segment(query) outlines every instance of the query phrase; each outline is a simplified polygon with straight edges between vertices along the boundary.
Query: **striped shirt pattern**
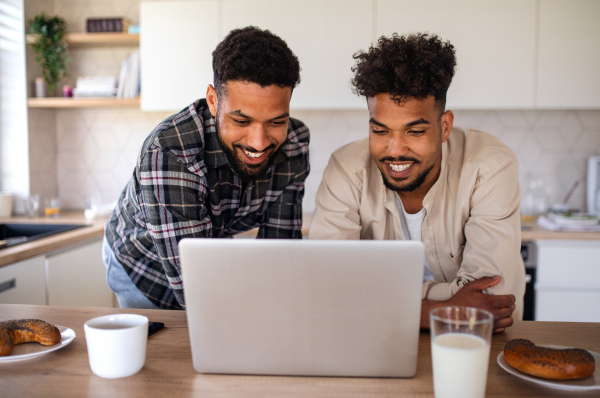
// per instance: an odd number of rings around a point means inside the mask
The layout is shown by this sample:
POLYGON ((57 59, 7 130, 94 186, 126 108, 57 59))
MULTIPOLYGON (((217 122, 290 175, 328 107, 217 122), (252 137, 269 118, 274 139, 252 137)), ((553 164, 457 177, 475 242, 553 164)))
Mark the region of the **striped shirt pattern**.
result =
POLYGON ((105 233, 107 240, 115 255, 139 290, 158 307, 166 309, 181 309, 185 308, 177 242, 184 238, 225 238, 258 227, 258 238, 301 239, 302 207, 305 180, 309 172, 309 130, 303 123, 293 118, 289 118, 288 135, 266 177, 249 182, 243 192, 242 182, 228 164, 218 140, 214 117, 210 114, 206 101, 202 98, 180 112, 162 121, 144 141, 132 178, 124 189, 108 221, 105 233))

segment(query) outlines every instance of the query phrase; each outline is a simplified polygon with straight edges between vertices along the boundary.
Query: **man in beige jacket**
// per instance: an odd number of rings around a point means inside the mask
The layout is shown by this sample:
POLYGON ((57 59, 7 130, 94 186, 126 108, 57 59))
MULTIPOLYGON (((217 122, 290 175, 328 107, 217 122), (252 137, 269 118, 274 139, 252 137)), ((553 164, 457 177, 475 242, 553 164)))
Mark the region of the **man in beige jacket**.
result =
POLYGON ((488 310, 495 316, 494 331, 499 332, 512 325, 513 318, 522 319, 525 271, 520 252, 520 197, 517 159, 510 149, 493 136, 477 130, 453 128, 454 113, 445 110, 446 92, 453 76, 456 63, 453 46, 435 36, 419 35, 380 37, 377 46, 356 54, 355 75, 352 82, 356 93, 366 97, 370 116, 368 137, 343 146, 332 154, 316 197, 316 209, 309 232, 309 239, 403 239, 422 240, 426 256, 422 296, 421 327, 429 328, 429 311, 436 307, 448 305, 472 306, 488 310))

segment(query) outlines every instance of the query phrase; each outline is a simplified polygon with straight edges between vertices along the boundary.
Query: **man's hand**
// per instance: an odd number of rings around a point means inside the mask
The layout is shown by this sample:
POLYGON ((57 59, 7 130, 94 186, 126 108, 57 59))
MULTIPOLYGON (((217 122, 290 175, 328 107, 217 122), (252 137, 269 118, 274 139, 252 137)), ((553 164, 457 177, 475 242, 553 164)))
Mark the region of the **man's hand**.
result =
POLYGON ((466 284, 445 303, 448 305, 473 307, 489 311, 494 315, 494 333, 501 333, 506 328, 512 326, 513 322, 512 314, 515 309, 515 296, 511 294, 507 295, 488 295, 481 292, 490 287, 497 285, 502 279, 499 275, 494 277, 484 277, 470 282, 466 284))
POLYGON ((422 304, 421 319, 421 328, 429 328, 429 311, 434 308, 444 306, 462 306, 473 307, 489 311, 494 315, 494 333, 499 333, 505 330, 505 328, 512 326, 513 322, 512 314, 515 309, 515 296, 511 294, 507 295, 488 295, 481 292, 490 287, 497 285, 502 279, 499 275, 494 277, 484 277, 470 282, 466 284, 448 300, 441 302, 423 300, 422 304))

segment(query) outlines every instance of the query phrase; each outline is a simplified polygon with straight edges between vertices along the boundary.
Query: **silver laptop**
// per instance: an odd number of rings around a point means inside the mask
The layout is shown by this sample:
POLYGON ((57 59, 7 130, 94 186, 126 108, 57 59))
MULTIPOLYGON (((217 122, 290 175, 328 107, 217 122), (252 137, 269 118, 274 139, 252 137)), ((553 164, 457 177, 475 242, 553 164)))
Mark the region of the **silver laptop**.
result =
POLYGON ((424 248, 420 241, 335 241, 215 239, 183 239, 179 245, 184 291, 194 367, 200 373, 382 377, 412 377, 416 372, 423 274, 424 248))

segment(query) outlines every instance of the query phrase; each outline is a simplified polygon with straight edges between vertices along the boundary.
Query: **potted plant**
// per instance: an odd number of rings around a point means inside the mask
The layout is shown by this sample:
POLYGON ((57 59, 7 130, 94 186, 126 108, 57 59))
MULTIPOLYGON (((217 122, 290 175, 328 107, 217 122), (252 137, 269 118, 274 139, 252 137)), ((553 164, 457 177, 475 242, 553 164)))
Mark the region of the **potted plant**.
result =
POLYGON ((42 13, 29 20, 30 25, 31 23, 30 33, 35 35, 35 40, 31 45, 36 55, 36 62, 42 66, 42 75, 48 86, 48 92, 52 94, 62 78, 68 76, 66 65, 70 60, 68 49, 65 39, 66 31, 66 23, 64 19, 57 16, 49 17, 42 13))

